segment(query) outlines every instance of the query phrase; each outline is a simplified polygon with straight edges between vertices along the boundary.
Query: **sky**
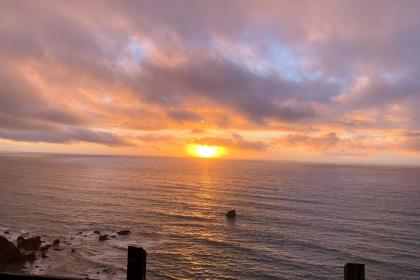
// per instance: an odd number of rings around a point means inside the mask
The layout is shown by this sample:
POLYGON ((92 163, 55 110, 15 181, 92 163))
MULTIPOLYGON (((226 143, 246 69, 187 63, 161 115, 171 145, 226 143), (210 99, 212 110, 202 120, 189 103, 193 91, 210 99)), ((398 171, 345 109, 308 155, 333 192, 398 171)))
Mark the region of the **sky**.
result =
POLYGON ((349 1, 245 1, 161 1, 108 1, 104 0, 78 1, 0 0, 0 152, 49 152, 167 156, 187 156, 188 146, 193 144, 222 147, 226 158, 266 159, 331 162, 366 162, 416 164, 420 162, 420 1, 355 0, 349 1))

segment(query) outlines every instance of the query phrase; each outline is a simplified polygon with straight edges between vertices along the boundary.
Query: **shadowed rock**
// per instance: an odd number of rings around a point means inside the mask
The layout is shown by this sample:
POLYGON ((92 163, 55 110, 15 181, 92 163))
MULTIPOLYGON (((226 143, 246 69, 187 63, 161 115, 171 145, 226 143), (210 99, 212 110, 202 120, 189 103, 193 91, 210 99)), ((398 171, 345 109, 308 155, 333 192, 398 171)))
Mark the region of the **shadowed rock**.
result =
POLYGON ((24 256, 15 245, 6 238, 2 236, 0 236, 0 263, 12 262, 16 261, 20 261, 24 260, 24 256))
POLYGON ((53 242, 53 246, 58 246, 60 243, 60 239, 55 239, 53 242))
POLYGON ((230 210, 226 213, 226 217, 229 219, 233 219, 236 218, 236 211, 234 210, 230 210))
POLYGON ((48 244, 49 245, 45 245, 40 247, 40 251, 43 252, 47 251, 52 245, 48 244))
POLYGON ((32 237, 25 239, 24 237, 20 236, 19 236, 17 240, 17 247, 21 249, 28 250, 28 251, 39 250, 41 245, 41 237, 39 236, 32 237))
POLYGON ((36 260, 36 254, 33 252, 30 253, 26 255, 25 255, 24 259, 27 261, 32 262, 36 260))
POLYGON ((100 235, 100 232, 96 230, 93 232, 98 235, 100 235))
POLYGON ((120 230, 122 231, 118 231, 117 234, 120 235, 129 235, 130 234, 130 230, 120 230))
POLYGON ((109 239, 109 235, 105 235, 107 234, 103 235, 100 235, 99 237, 99 241, 105 241, 109 239))

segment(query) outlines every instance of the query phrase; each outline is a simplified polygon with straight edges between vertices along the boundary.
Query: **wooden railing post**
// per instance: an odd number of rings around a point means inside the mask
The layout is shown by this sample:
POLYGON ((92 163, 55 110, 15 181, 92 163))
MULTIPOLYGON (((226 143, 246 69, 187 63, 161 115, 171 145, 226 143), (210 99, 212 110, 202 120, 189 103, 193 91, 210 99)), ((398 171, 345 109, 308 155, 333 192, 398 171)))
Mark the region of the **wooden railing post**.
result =
POLYGON ((146 278, 146 258, 147 254, 145 250, 143 248, 139 247, 130 246, 128 247, 127 270, 127 280, 145 280, 146 278))
POLYGON ((348 263, 344 266, 344 280, 365 280, 365 266, 364 264, 348 263))

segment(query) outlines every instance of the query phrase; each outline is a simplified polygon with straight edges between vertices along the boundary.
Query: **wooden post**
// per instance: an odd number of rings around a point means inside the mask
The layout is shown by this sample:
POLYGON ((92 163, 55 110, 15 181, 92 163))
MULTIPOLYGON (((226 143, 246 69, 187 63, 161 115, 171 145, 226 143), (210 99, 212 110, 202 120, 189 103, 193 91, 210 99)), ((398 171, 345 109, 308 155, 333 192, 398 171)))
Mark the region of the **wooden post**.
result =
POLYGON ((344 266, 344 280, 365 280, 365 266, 364 264, 348 263, 344 266))
POLYGON ((145 280, 146 278, 146 258, 147 254, 145 250, 144 249, 140 247, 128 246, 127 270, 127 280, 145 280))

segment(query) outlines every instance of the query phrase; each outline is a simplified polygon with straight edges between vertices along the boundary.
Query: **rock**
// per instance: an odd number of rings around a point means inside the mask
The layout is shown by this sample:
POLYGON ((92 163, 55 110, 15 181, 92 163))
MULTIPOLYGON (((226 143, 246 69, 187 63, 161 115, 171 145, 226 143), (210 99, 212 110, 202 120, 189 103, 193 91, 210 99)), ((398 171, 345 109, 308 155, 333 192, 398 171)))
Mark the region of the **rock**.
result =
POLYGON ((9 234, 11 232, 7 231, 4 231, 4 234, 9 234))
POLYGON ((233 219, 236 218, 236 211, 234 210, 230 210, 226 213, 226 217, 229 219, 233 219))
POLYGON ((20 236, 19 236, 17 240, 17 247, 21 249, 28 250, 28 251, 39 250, 41 245, 41 238, 40 236, 30 237, 26 239, 24 237, 20 236))
POLYGON ((100 232, 96 230, 93 232, 98 235, 100 235, 100 232))
POLYGON ((71 250, 72 253, 75 253, 76 251, 73 247, 71 250))
POLYGON ((64 248, 60 248, 56 247, 57 248, 53 248, 53 250, 58 251, 62 251, 63 249, 64 248))
POLYGON ((36 260, 36 254, 33 252, 30 253, 26 255, 25 255, 24 259, 27 261, 32 262, 36 260))
POLYGON ((40 247, 40 251, 43 252, 47 251, 52 245, 48 244, 49 245, 45 245, 40 247))
POLYGON ((43 251, 41 254, 41 258, 48 258, 48 257, 43 251))
POLYGON ((2 236, 0 236, 0 263, 2 263, 20 261, 24 260, 24 256, 20 251, 16 245, 15 245, 6 238, 2 236))
POLYGON ((120 235, 129 235, 130 234, 130 230, 120 230, 122 231, 118 231, 117 234, 120 235))
POLYGON ((58 246, 60 243, 60 239, 56 239, 54 240, 52 245, 54 246, 58 246))
POLYGON ((100 235, 99 237, 99 241, 104 241, 109 240, 109 235, 105 235, 107 234, 103 235, 100 235))

